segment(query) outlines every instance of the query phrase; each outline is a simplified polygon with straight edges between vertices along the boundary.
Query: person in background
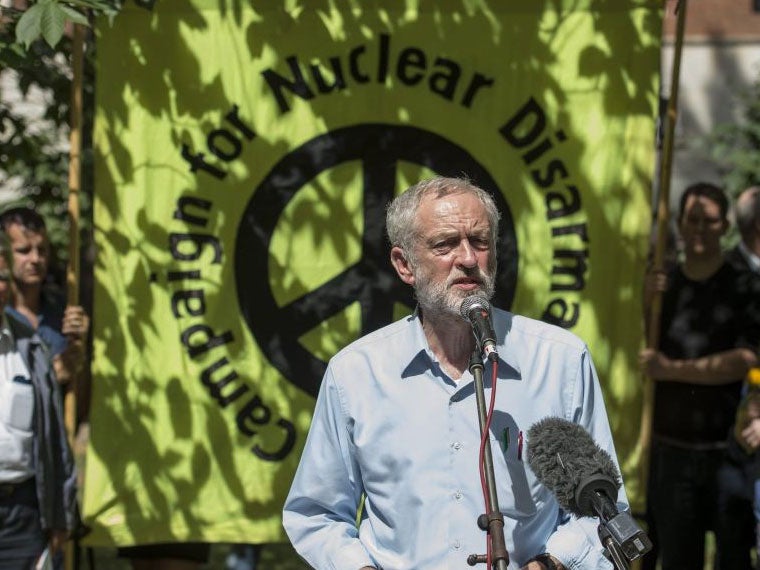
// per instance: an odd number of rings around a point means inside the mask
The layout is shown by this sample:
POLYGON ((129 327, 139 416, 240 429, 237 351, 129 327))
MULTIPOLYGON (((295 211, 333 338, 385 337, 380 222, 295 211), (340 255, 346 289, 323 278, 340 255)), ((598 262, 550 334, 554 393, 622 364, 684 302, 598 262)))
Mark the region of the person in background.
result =
MULTIPOLYGON (((76 473, 64 426, 61 395, 48 348, 34 330, 16 317, 11 310, 0 314, 0 570, 32 570, 46 550, 52 557, 59 551, 65 539, 78 527, 79 521, 76 500, 76 473)), ((11 252, 5 236, 0 233, 0 306, 5 306, 10 301, 13 266, 11 252)))
POLYGON ((13 300, 9 311, 16 318, 34 329, 50 349, 57 378, 60 383, 67 384, 82 371, 85 361, 85 346, 89 325, 89 317, 80 305, 67 305, 62 297, 46 285, 50 262, 51 251, 44 220, 33 208, 17 207, 4 211, 0 216, 0 227, 8 238, 12 251, 14 265, 12 282, 13 300))
POLYGON ((730 492, 721 473, 728 460, 728 442, 741 394, 743 380, 748 370, 756 364, 760 328, 757 307, 760 294, 753 289, 752 281, 724 261, 720 240, 728 228, 728 200, 722 189, 708 183, 697 183, 685 189, 681 197, 678 215, 678 228, 683 242, 684 258, 658 286, 663 292, 659 349, 644 349, 639 356, 643 371, 655 381, 655 401, 647 503, 648 516, 656 535, 662 570, 704 567, 705 531, 712 530, 716 534, 718 564, 721 570, 749 569, 750 551, 754 543, 752 505, 750 500, 725 501, 730 492))
POLYGON ((752 186, 741 192, 737 199, 734 207, 735 219, 741 238, 740 242, 726 254, 726 260, 739 270, 750 271, 760 276, 760 186, 752 186))
MULTIPOLYGON (((283 511, 283 525, 297 552, 314 568, 342 570, 468 568, 467 555, 486 552, 486 534, 476 523, 485 508, 479 473, 480 432, 470 360, 476 345, 470 323, 459 314, 463 301, 473 295, 489 298, 494 294, 499 213, 491 195, 464 179, 435 178, 417 183, 394 200, 386 213, 391 262, 402 282, 414 288, 418 304, 414 313, 350 344, 331 359, 322 382, 306 445, 283 511)), ((597 537, 597 520, 569 516, 527 466, 522 435, 536 421, 553 415, 582 425, 611 457, 616 457, 600 386, 587 346, 565 329, 493 308, 491 314, 497 340, 499 378, 491 432, 500 439, 494 447, 494 470, 511 568, 534 570, 585 570, 611 568, 597 537)), ((487 365, 483 376, 490 379, 493 364, 487 365)))
MULTIPOLYGON (((746 401, 741 419, 735 427, 734 437, 744 451, 738 448, 736 454, 741 459, 743 482, 748 478, 754 504, 755 522, 756 552, 760 554, 760 454, 756 453, 760 445, 760 388, 760 368, 755 367, 748 375, 746 401)), ((748 272, 760 279, 760 186, 750 186, 740 193, 734 206, 735 219, 741 238, 738 244, 726 253, 726 260, 738 270, 748 272)), ((744 492, 745 484, 739 490, 744 492)), ((760 568, 760 561, 756 567, 760 568)))

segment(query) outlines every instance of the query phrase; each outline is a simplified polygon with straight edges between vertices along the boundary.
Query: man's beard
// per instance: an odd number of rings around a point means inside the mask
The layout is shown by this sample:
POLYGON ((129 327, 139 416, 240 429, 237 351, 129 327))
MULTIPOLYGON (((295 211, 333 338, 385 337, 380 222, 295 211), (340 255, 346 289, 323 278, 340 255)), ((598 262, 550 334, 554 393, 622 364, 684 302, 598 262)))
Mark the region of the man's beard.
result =
POLYGON ((494 294, 495 284, 495 267, 481 271, 478 266, 470 270, 460 271, 448 276, 445 281, 433 281, 427 271, 420 269, 416 277, 415 286, 415 296, 425 315, 445 315, 461 317, 460 310, 462 301, 469 296, 480 295, 490 300, 494 294), (451 287, 453 282, 464 277, 480 280, 480 286, 475 289, 465 291, 451 287))

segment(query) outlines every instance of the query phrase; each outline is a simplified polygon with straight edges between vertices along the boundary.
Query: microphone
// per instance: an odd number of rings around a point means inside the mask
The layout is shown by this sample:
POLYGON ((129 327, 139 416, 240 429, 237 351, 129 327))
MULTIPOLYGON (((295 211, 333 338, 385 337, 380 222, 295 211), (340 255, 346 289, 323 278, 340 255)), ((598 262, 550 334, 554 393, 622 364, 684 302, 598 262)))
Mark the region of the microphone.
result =
POLYGON ((557 417, 547 417, 534 424, 528 431, 528 463, 540 482, 552 492, 563 509, 579 517, 597 516, 629 560, 635 560, 651 550, 652 544, 645 532, 641 530, 628 512, 619 512, 615 500, 622 481, 616 466, 610 455, 596 444, 590 435, 582 426, 557 417))
POLYGON ((460 307, 460 313, 462 317, 470 322, 477 345, 482 354, 492 361, 496 361, 498 357, 496 346, 496 335, 492 326, 490 316, 490 303, 484 296, 474 295, 464 299, 460 307))

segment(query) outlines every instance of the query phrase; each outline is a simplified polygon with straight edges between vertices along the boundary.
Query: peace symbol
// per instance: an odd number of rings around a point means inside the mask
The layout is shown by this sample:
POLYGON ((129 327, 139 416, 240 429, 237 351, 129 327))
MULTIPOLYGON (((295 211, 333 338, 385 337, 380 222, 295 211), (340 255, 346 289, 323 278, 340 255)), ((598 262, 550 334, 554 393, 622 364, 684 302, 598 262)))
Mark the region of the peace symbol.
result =
POLYGON ((398 163, 404 161, 427 168, 443 176, 465 176, 492 194, 503 216, 497 246, 499 265, 494 305, 509 309, 513 300, 517 273, 517 246, 512 216, 502 193, 488 172, 463 148, 440 136, 415 127, 380 124, 363 124, 335 130, 315 138, 291 152, 276 164, 256 189, 244 212, 237 234, 235 261, 237 296, 246 323, 267 358, 287 380, 315 397, 327 364, 312 354, 297 341, 299 337, 357 300, 361 306, 361 331, 363 335, 391 322, 394 302, 414 307, 413 291, 398 279, 389 261, 389 246, 384 234, 385 208, 394 196, 398 163), (364 231, 361 260, 316 289, 284 306, 278 306, 273 294, 269 271, 269 248, 280 214, 297 192, 321 173, 349 161, 359 161, 363 174, 364 231))

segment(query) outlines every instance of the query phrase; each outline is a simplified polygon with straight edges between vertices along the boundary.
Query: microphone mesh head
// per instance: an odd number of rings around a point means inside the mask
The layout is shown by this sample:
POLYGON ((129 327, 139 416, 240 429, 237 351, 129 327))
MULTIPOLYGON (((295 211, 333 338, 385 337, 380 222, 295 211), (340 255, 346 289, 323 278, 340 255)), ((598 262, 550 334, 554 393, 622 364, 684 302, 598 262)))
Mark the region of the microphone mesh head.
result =
POLYGON ((460 315, 466 320, 468 320, 470 311, 474 308, 478 308, 490 312, 490 303, 486 298, 480 295, 473 295, 465 298, 460 307, 460 315))
POLYGON ((586 500, 577 496, 585 481, 605 479, 615 491, 621 486, 620 475, 610 455, 603 449, 599 447, 588 432, 581 426, 558 417, 547 417, 533 424, 528 431, 528 461, 529 465, 541 483, 553 492, 560 506, 567 511, 578 516, 593 516, 594 512, 586 500))

